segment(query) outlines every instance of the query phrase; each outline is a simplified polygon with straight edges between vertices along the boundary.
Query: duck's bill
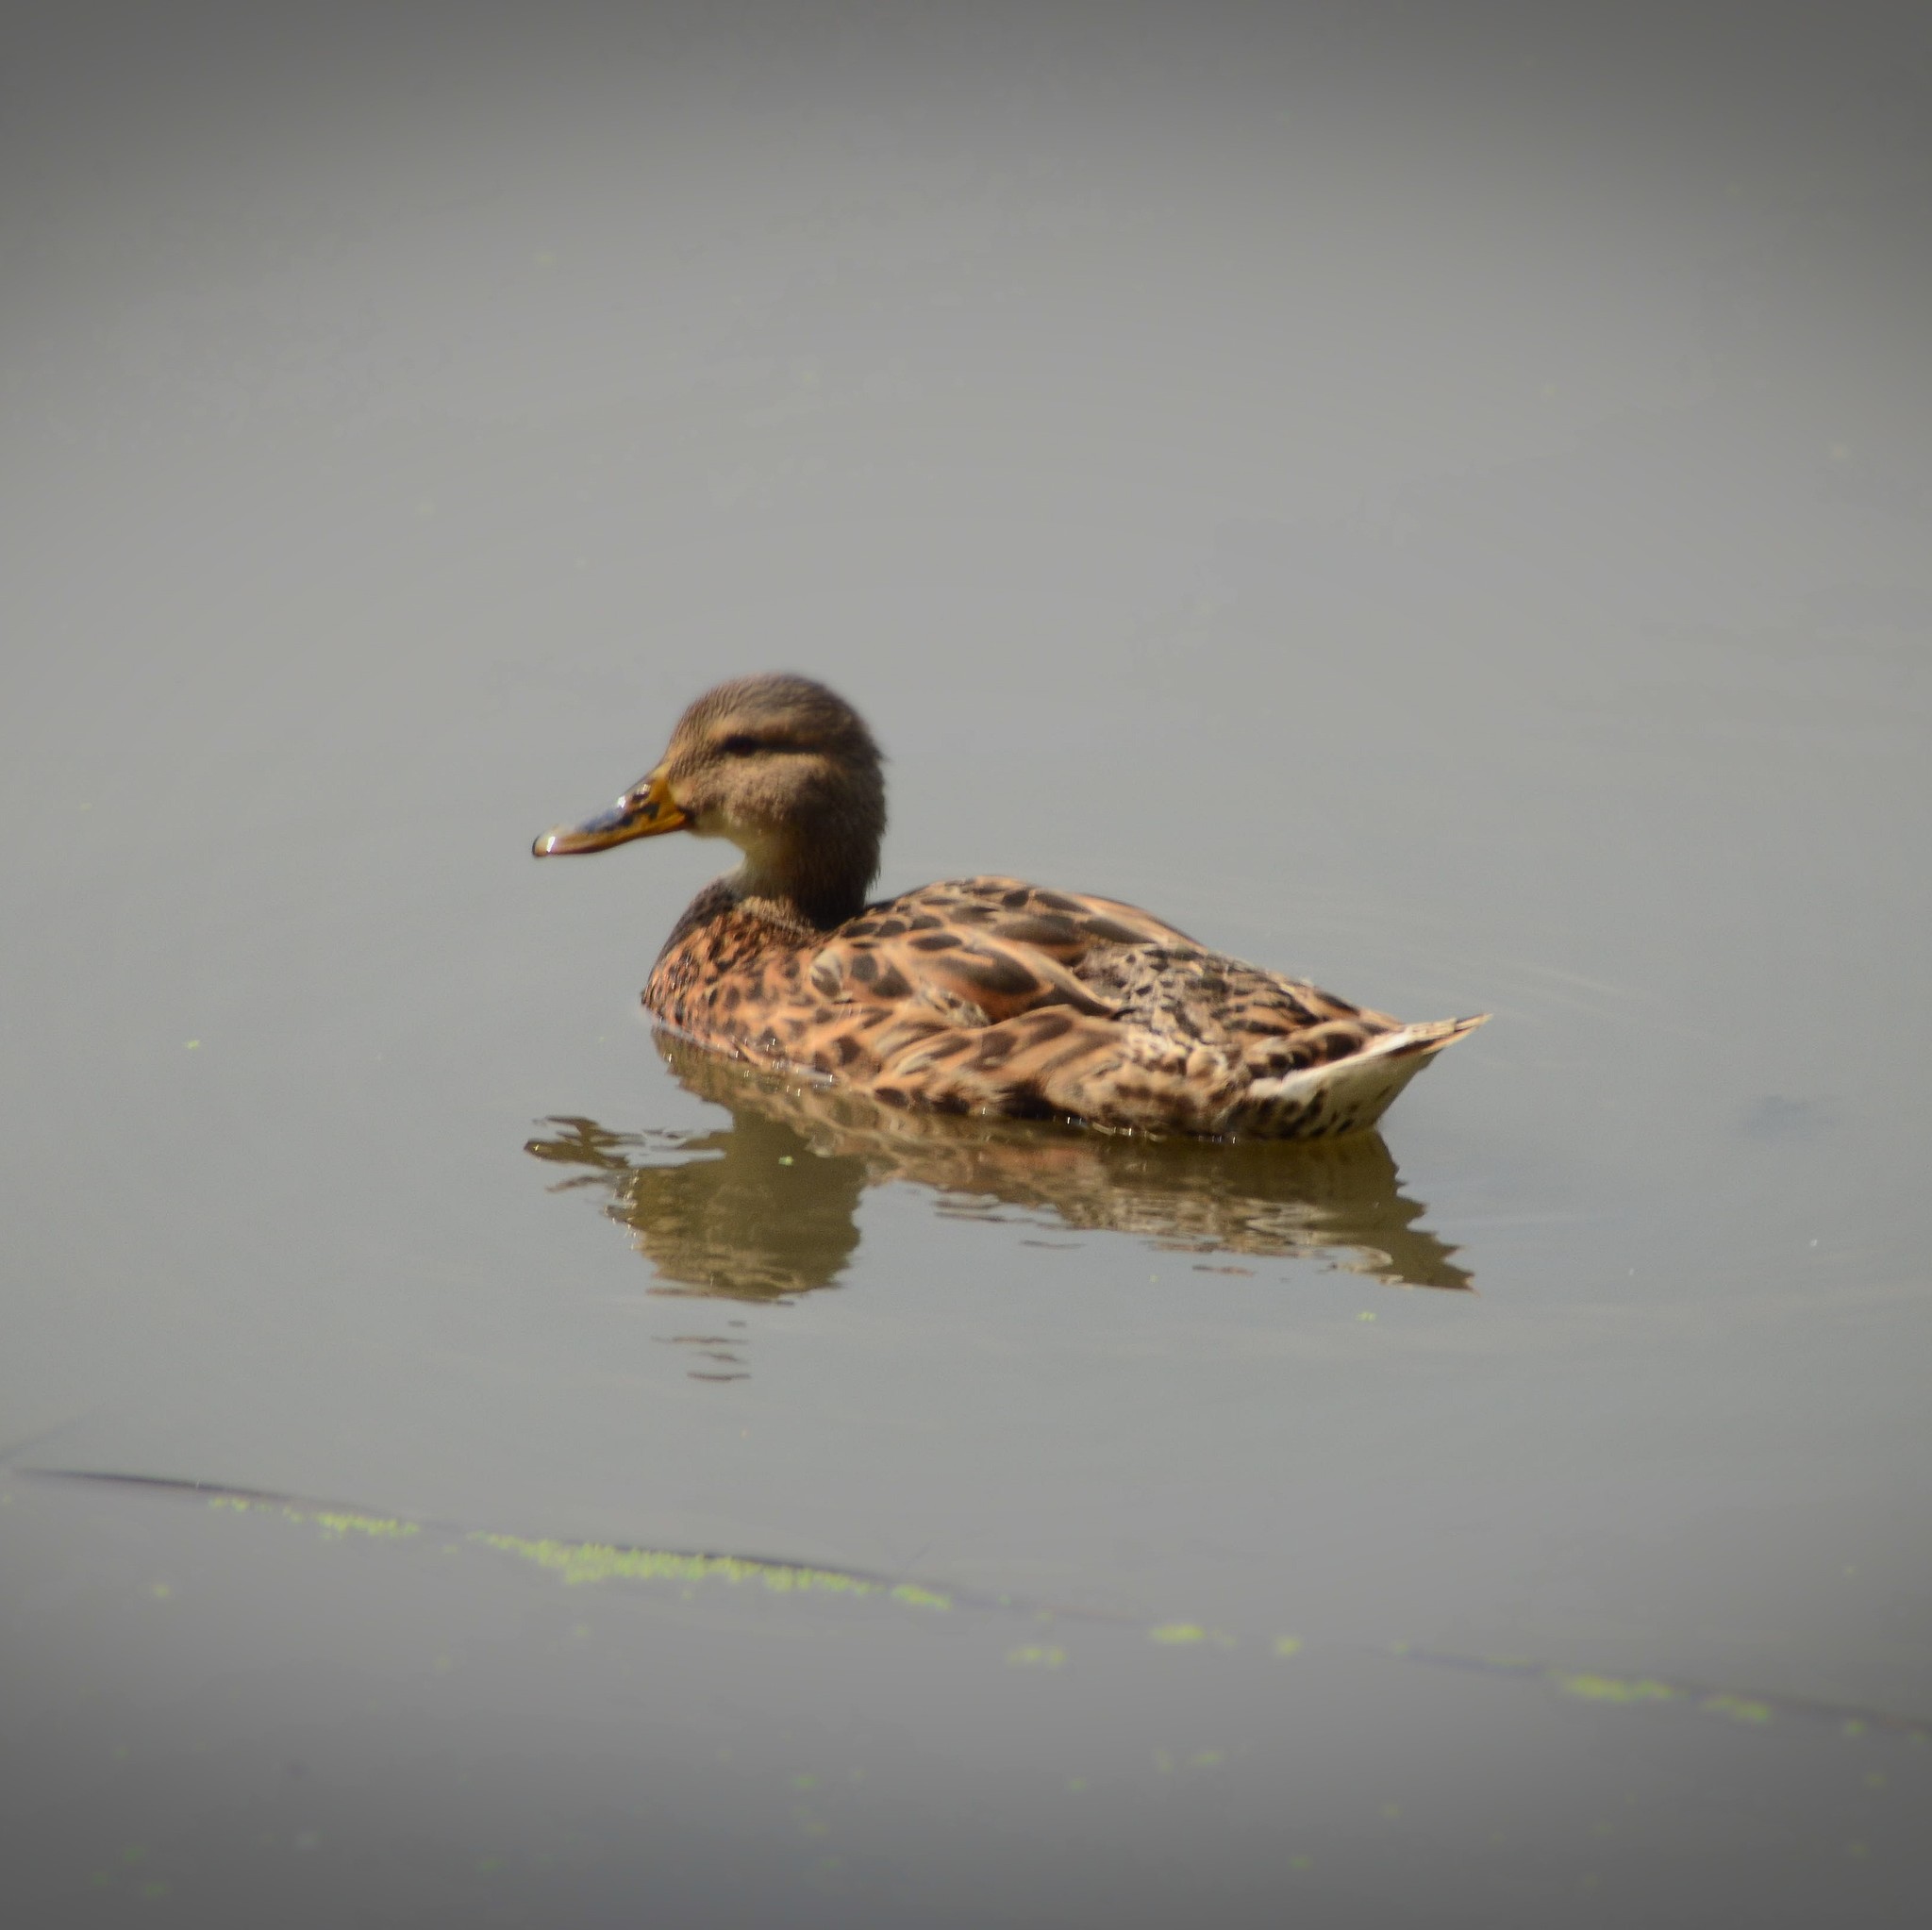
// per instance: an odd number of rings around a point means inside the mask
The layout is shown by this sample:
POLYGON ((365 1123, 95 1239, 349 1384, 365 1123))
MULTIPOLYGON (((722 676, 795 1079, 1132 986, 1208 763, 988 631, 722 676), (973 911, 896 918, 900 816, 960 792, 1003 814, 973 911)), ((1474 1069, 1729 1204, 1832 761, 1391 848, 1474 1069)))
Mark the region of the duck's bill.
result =
POLYGON ((600 851, 635 839, 664 834, 685 828, 689 820, 673 798, 661 774, 654 773, 625 794, 609 809, 580 824, 558 826, 535 840, 532 849, 534 857, 586 854, 600 851))

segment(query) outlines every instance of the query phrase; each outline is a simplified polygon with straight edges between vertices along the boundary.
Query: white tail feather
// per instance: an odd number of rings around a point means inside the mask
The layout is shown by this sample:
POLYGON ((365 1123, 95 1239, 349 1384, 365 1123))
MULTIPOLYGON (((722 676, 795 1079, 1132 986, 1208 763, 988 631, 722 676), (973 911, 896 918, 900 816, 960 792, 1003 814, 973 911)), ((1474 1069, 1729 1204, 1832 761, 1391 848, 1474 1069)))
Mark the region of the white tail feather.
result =
POLYGON ((1239 1133, 1287 1139, 1325 1139, 1372 1129, 1405 1087, 1437 1053, 1486 1022, 1489 1013, 1471 1018, 1412 1024, 1374 1039, 1362 1051, 1344 1058, 1274 1077, 1255 1080, 1235 1108, 1228 1128, 1239 1133))

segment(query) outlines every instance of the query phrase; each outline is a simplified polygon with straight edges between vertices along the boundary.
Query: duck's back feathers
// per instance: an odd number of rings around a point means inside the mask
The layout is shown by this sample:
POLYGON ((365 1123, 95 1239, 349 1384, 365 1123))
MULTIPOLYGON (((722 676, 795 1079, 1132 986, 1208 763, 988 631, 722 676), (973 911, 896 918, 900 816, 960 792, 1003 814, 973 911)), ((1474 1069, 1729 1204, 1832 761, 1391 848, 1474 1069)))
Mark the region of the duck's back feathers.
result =
POLYGON ((715 887, 692 906, 659 958, 644 1000, 660 1021, 699 1043, 770 1066, 789 1066, 864 1087, 882 1102, 1019 1116, 1062 1116, 1119 1129, 1322 1139, 1368 1128, 1433 1053, 1481 1021, 1412 1026, 1216 953, 1136 907, 1098 897, 1045 890, 1007 877, 937 883, 871 906, 830 934, 787 929, 715 887))

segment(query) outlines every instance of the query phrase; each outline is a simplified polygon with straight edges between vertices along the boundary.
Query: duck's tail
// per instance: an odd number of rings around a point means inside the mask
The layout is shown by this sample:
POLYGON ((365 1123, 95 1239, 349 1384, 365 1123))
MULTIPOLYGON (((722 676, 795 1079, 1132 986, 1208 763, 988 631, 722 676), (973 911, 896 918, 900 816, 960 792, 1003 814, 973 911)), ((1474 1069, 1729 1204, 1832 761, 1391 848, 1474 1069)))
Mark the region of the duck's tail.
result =
POLYGON ((1412 1024, 1373 1038, 1361 1051, 1343 1058, 1253 1083, 1235 1108, 1228 1130, 1245 1135, 1287 1139, 1327 1139, 1372 1129, 1400 1092, 1433 1056, 1488 1021, 1489 1013, 1472 1017, 1412 1024))

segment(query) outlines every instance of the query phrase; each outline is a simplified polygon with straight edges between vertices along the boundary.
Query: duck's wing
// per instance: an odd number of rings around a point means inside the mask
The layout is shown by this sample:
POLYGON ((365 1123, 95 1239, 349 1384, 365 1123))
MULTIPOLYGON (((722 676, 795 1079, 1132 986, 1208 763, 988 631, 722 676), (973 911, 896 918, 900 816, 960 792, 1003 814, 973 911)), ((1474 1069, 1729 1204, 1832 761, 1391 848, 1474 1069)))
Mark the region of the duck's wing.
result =
POLYGON ((1072 967, 1091 950, 1125 944, 1152 944, 1203 954, 1206 949, 1196 940, 1139 907, 1097 895, 1057 891, 1004 876, 987 875, 926 885, 874 909, 902 915, 922 911, 985 931, 1007 941, 1039 946, 1072 967))
POLYGON ((1044 1007, 1064 1006, 1092 1017, 1112 1017, 1119 1007, 1084 985, 1069 966, 1079 963, 1088 946, 1065 917, 1051 923, 1011 915, 972 916, 953 895, 959 887, 933 886, 876 905, 842 927, 817 951, 806 967, 805 980, 818 996, 835 1005, 917 1006, 956 1024, 976 1025, 998 1023, 1044 1007))
POLYGON ((818 1070, 858 1080, 886 1104, 1131 1123, 1120 1107, 1096 1105, 1095 1077, 1108 1086, 1135 1067, 1153 1074, 1133 1123, 1201 1131, 1230 1104, 1244 1079, 1224 1052, 1180 1049, 1122 1021, 1124 1005, 1099 986, 1110 962, 1137 954, 1211 958, 1189 937, 1124 905, 1041 890, 1008 878, 983 877, 931 885, 875 905, 828 938, 805 963, 802 988, 823 1002, 791 1055, 818 1070))
POLYGON ((1124 901, 1050 890, 999 875, 931 884, 874 905, 829 938, 806 965, 810 991, 836 1007, 891 1007, 922 1037, 932 1025, 993 1026, 1047 1007, 1061 1007, 1098 1020, 1122 1020, 1181 1046, 1210 1045, 1258 1075, 1275 1074, 1356 1052, 1399 1022, 1289 978, 1209 951, 1189 935, 1124 901))
POLYGON ((1316 986, 1209 950, 1190 935, 1130 904, 1093 895, 1053 891, 999 876, 930 885, 877 908, 884 929, 924 914, 1031 959, 1041 956, 1065 969, 1112 1016, 1226 1048, 1257 1074, 1276 1073, 1359 1052, 1374 1039, 1401 1027, 1395 1017, 1351 1003, 1316 986))
POLYGON ((810 1021, 813 1068, 860 1079, 887 1104, 1078 1118, 1113 1127, 1316 1138, 1369 1126, 1424 1060, 1463 1026, 1412 1027, 1296 981, 1208 950, 1186 934, 1121 901, 1047 890, 1007 878, 985 877, 931 885, 875 905, 829 938, 806 964, 805 982, 824 1004, 810 1021))
POLYGON ((1098 896, 1054 891, 1001 875, 933 883, 872 906, 838 932, 811 960, 806 974, 814 990, 826 999, 896 1002, 916 997, 970 1023, 997 1023, 1046 1006, 1067 1006, 1093 1017, 1114 1017, 1124 1010, 1117 960, 1125 953, 1145 952, 1174 962, 1213 957, 1194 939, 1135 907, 1098 896))

